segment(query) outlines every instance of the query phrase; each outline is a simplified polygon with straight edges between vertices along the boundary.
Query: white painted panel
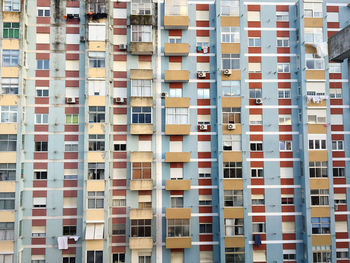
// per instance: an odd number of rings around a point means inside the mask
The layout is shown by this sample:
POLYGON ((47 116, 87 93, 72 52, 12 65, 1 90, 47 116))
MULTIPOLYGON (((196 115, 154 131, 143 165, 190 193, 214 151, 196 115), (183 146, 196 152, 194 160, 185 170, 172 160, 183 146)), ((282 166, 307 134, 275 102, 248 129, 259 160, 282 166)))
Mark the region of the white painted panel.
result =
POLYGON ((95 232, 94 239, 103 239, 104 226, 103 222, 102 224, 95 224, 95 232))
POLYGON ((66 97, 71 97, 78 98, 79 96, 79 88, 77 87, 66 87, 66 97))
POLYGON ((196 11, 196 20, 199 21, 208 21, 209 19, 209 11, 196 11))
POLYGON ((152 141, 138 141, 138 150, 141 151, 152 151, 152 141))
POLYGON ((347 225, 347 221, 336 221, 335 224, 335 232, 348 232, 347 229, 348 228, 347 225))
POLYGON ((197 63, 197 71, 201 71, 210 72, 210 63, 197 63))
POLYGON ((89 80, 88 83, 88 94, 91 96, 105 96, 105 81, 95 81, 89 80))
POLYGON ((118 97, 125 98, 127 97, 127 88, 114 88, 113 90, 114 98, 118 97))
POLYGON ((105 24, 98 25, 94 24, 96 25, 89 25, 88 32, 88 37, 89 41, 105 41, 106 37, 106 28, 105 24))
POLYGON ((282 222, 282 233, 294 233, 295 231, 295 222, 282 222))
POLYGON ((67 34, 66 37, 66 44, 80 44, 80 35, 78 34, 67 34))
POLYGON ((79 71, 79 65, 80 61, 78 60, 66 60, 66 70, 71 71, 79 71))
POLYGON ((170 141, 170 152, 182 152, 182 146, 183 142, 181 141, 170 141))
POLYGON ((94 239, 95 224, 88 223, 87 225, 86 223, 86 231, 85 238, 86 240, 90 240, 94 239))
POLYGON ((50 42, 50 34, 36 34, 36 42, 40 44, 49 44, 50 42))
POLYGON ((209 141, 198 141, 198 152, 211 152, 211 142, 209 141))
POLYGON ((63 204, 63 208, 77 208, 77 197, 64 197, 63 204))
POLYGON ((113 171, 113 179, 126 179, 127 171, 127 169, 125 168, 114 168, 113 171))
POLYGON ((126 19, 127 17, 127 9, 115 8, 113 10, 113 17, 115 18, 119 18, 126 19))
POLYGON ((114 114, 113 117, 113 123, 117 125, 118 124, 122 125, 126 125, 127 123, 127 115, 125 114, 114 114))
POLYGON ((248 21, 260 21, 260 12, 258 11, 248 11, 248 21))
POLYGON ((184 253, 182 252, 171 252, 171 263, 184 263, 184 253))
POLYGON ((253 250, 253 262, 266 262, 266 251, 264 250, 253 250))
POLYGON ((280 177, 283 178, 293 178, 293 167, 281 167, 280 170, 280 177))
POLYGON ((173 179, 182 179, 183 177, 183 168, 170 168, 170 178, 173 179))

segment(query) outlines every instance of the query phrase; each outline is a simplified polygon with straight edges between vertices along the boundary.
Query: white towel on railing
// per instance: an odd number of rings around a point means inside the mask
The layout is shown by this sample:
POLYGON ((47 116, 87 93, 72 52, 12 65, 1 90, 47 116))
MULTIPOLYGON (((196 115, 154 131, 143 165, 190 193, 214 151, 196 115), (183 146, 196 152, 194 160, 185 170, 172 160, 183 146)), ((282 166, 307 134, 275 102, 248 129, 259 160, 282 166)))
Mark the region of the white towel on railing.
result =
POLYGON ((62 237, 57 237, 58 247, 58 249, 64 250, 62 249, 68 249, 68 236, 64 236, 62 237))

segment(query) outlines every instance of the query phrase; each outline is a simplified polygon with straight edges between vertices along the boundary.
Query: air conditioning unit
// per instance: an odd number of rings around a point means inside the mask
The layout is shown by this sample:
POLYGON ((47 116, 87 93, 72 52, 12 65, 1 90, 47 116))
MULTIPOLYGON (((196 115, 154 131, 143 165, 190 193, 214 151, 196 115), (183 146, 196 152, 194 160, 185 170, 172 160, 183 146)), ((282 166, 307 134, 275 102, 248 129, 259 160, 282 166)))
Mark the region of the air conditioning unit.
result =
POLYGON ((257 98, 255 101, 255 103, 259 105, 263 103, 263 100, 261 98, 257 98))
POLYGON ((198 72, 198 78, 206 78, 206 72, 198 72))
POLYGON ((85 36, 80 36, 80 42, 85 42, 86 41, 85 36))
POLYGON ((67 99, 67 103, 70 104, 75 104, 76 102, 76 98, 72 97, 68 97, 67 99))
POLYGON ((127 45, 125 44, 120 44, 119 46, 119 50, 127 50, 127 45))
POLYGON ((79 18, 79 14, 74 14, 74 16, 73 14, 74 18, 79 18))
POLYGON ((164 98, 168 96, 168 93, 166 92, 162 92, 161 95, 162 98, 164 98))
POLYGON ((232 70, 230 69, 224 69, 223 72, 224 75, 228 76, 232 74, 232 70))
POLYGON ((199 126, 199 130, 204 131, 208 129, 208 125, 202 124, 200 125, 199 126))
POLYGON ((118 98, 115 98, 115 102, 118 103, 124 103, 125 102, 125 98, 120 97, 116 97, 118 98))
POLYGON ((228 130, 235 130, 236 129, 236 125, 234 124, 228 124, 227 127, 228 130))

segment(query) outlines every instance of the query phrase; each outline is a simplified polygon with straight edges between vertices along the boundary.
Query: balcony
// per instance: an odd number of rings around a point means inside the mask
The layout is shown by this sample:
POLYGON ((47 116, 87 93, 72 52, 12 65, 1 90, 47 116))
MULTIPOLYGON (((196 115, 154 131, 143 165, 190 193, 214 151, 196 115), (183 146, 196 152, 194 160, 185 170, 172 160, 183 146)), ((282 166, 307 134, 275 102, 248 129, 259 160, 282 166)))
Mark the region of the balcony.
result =
POLYGON ((153 180, 151 179, 138 179, 134 180, 131 180, 130 183, 130 190, 133 191, 141 191, 152 190, 153 188, 153 180))
POLYGON ((136 55, 152 55, 153 53, 153 43, 151 42, 130 42, 130 50, 131 54, 136 55))
POLYGON ((133 25, 152 25, 153 21, 153 16, 151 15, 130 15, 130 24, 133 25))
POLYGON ((149 250, 152 249, 153 245, 153 238, 149 237, 130 237, 129 240, 129 248, 132 249, 145 249, 149 250))
POLYGON ((192 246, 192 238, 190 237, 167 237, 166 240, 166 248, 169 249, 174 249, 187 248, 191 248, 192 246))
POLYGON ((323 19, 321 18, 314 18, 306 17, 308 18, 304 18, 304 27, 313 28, 322 28, 323 26, 323 19))
POLYGON ((190 160, 190 152, 166 152, 165 155, 165 162, 189 162, 190 160))
MULTIPOLYGON (((153 70, 151 69, 131 69, 130 72, 130 79, 145 80, 152 80, 153 78, 153 70)), ((135 41, 134 43, 136 43, 135 41)))
POLYGON ((236 236, 238 237, 225 237, 225 247, 243 247, 245 246, 245 242, 244 237, 240 236, 236 236))
POLYGON ((189 71, 187 70, 166 70, 165 73, 165 77, 164 75, 165 82, 188 82, 189 80, 189 71))
POLYGON ((167 29, 187 29, 189 25, 189 21, 188 16, 165 16, 164 19, 164 28, 167 29))
POLYGON ((189 44, 187 43, 165 43, 164 48, 164 52, 165 56, 188 56, 189 52, 189 44))
POLYGON ((191 184, 190 180, 166 180, 166 183, 165 188, 167 191, 176 190, 190 190, 191 188, 191 184))
POLYGON ((179 125, 175 124, 167 124, 165 127, 165 134, 168 135, 189 135, 190 133, 190 125, 188 124, 183 124, 179 125))
POLYGON ((137 135, 142 135, 153 134, 153 124, 131 124, 130 127, 130 134, 137 135))
POLYGON ((140 209, 136 208, 138 209, 130 209, 129 214, 129 216, 131 220, 146 219, 153 219, 153 214, 152 209, 140 209))
POLYGON ((180 97, 169 97, 165 98, 165 107, 168 108, 189 108, 190 104, 190 98, 180 97))
POLYGON ((153 160, 153 152, 139 151, 137 152, 131 152, 130 155, 130 162, 152 162, 153 160))
POLYGON ((166 219, 190 219, 191 217, 191 208, 166 208, 166 219))

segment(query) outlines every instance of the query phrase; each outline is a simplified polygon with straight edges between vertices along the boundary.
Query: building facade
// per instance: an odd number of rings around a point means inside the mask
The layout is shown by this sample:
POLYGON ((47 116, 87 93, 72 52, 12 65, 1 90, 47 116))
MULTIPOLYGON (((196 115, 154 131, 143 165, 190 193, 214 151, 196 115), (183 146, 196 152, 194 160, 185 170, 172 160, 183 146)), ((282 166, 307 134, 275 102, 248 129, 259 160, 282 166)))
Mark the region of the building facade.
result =
POLYGON ((65 263, 103 263, 198 262, 202 263, 237 262, 349 262, 349 187, 350 125, 344 122, 350 118, 350 100, 347 63, 329 63, 327 53, 326 39, 350 23, 349 0, 249 1, 238 0, 204 1, 171 0, 159 1, 141 0, 121 1, 99 0, 3 0, 0 16, 1 37, 0 152, 0 262, 65 263))

